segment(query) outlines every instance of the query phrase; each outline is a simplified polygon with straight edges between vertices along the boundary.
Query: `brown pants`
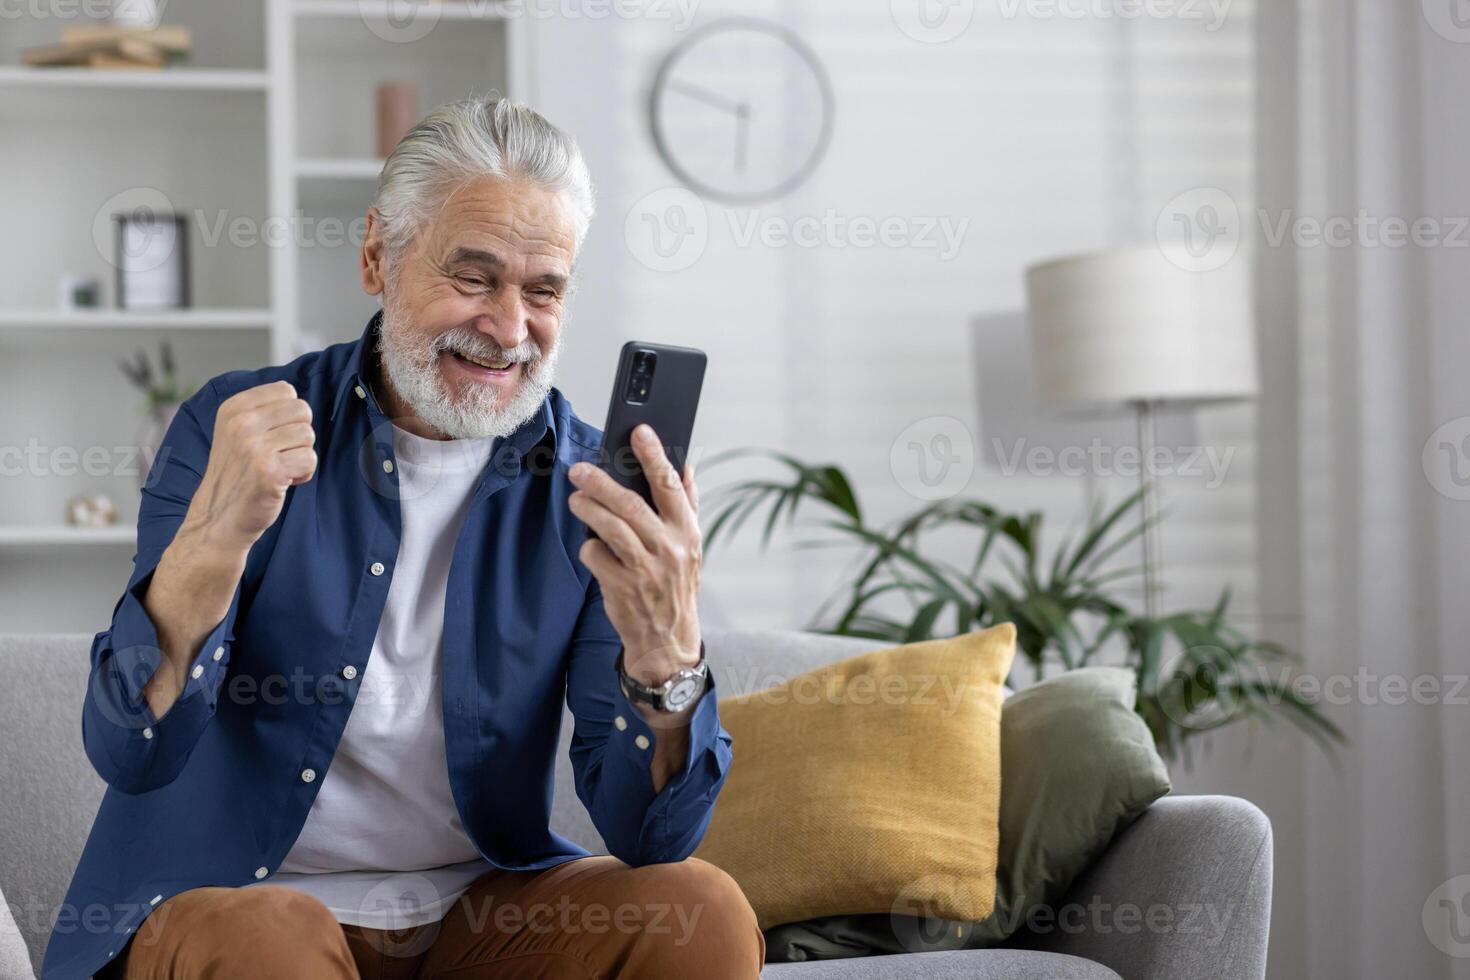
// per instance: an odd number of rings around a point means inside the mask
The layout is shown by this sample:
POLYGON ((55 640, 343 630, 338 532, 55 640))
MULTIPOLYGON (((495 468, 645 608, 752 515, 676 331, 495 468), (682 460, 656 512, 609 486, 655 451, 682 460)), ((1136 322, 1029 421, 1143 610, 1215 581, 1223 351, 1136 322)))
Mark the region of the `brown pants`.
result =
POLYGON ((402 978, 564 978, 647 977, 659 980, 757 978, 766 949, 753 912, 737 884, 719 868, 697 859, 633 868, 606 856, 579 859, 541 872, 492 871, 478 878, 440 922, 398 930, 381 930, 338 924, 326 906, 314 897, 286 886, 208 887, 181 892, 154 910, 125 949, 98 977, 148 980, 285 978, 395 980, 402 978))

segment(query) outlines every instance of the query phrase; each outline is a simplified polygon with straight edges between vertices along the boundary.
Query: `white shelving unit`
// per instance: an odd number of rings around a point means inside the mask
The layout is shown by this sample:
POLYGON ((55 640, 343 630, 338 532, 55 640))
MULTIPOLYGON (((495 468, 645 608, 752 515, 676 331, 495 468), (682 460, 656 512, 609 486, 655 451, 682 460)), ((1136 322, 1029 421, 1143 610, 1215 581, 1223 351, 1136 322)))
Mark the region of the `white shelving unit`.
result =
POLYGON ((361 159, 304 159, 297 161, 296 174, 300 180, 350 180, 354 181, 367 180, 375 183, 378 179, 385 161, 380 159, 365 158, 361 159))
POLYGON ((197 383, 226 370, 280 363, 320 346, 356 337, 377 305, 358 288, 359 229, 383 163, 374 157, 375 87, 385 80, 416 82, 424 111, 454 97, 496 91, 530 99, 516 54, 534 25, 487 0, 415 4, 435 22, 429 33, 409 41, 393 31, 407 9, 402 0, 172 0, 163 19, 191 27, 196 48, 184 62, 156 72, 29 68, 19 62, 23 49, 55 42, 63 22, 25 13, 0 30, 0 124, 8 134, 0 162, 0 204, 14 233, 0 240, 6 288, 0 295, 0 633, 101 629, 127 577, 138 504, 137 448, 146 427, 138 395, 120 374, 116 361, 169 340, 184 376, 197 383), (55 307, 61 276, 86 274, 103 282, 105 304, 113 302, 114 271, 105 249, 111 214, 128 210, 143 193, 161 193, 190 220, 191 309, 144 313, 110 308, 66 312, 55 307), (118 526, 80 530, 63 524, 67 499, 105 492, 120 508, 118 526), (109 461, 105 473, 90 472, 81 461, 88 451, 109 461))
MULTIPOLYGON (((384 21, 394 17, 401 18, 421 7, 415 0, 296 0, 295 11, 298 17, 321 17, 362 18, 384 21)), ((514 8, 511 4, 496 3, 485 0, 442 0, 436 6, 434 14, 441 22, 506 19, 514 8)))
POLYGON ((134 528, 120 525, 102 528, 81 528, 65 525, 27 527, 0 527, 0 549, 66 547, 108 545, 114 546, 121 545, 133 546, 137 542, 134 528))
POLYGON ((108 91, 125 90, 163 90, 205 92, 212 91, 266 91, 270 77, 263 71, 172 68, 165 71, 97 70, 77 68, 60 68, 38 69, 28 67, 8 66, 0 68, 0 89, 77 88, 108 91))
POLYGON ((0 331, 19 330, 229 330, 251 329, 270 330, 273 314, 267 309, 204 309, 196 308, 153 313, 108 309, 70 311, 42 309, 26 310, 0 310, 0 331))

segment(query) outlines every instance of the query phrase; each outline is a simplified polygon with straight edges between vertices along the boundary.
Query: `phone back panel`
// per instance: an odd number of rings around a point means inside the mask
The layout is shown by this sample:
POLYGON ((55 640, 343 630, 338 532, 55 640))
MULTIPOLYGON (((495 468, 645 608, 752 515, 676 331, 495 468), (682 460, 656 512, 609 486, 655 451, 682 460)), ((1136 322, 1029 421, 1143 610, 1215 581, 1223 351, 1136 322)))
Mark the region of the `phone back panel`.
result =
POLYGON ((637 492, 653 505, 650 487, 631 447, 630 434, 641 422, 650 425, 663 443, 669 460, 681 476, 691 443, 693 427, 707 361, 705 353, 696 349, 630 341, 622 347, 606 423, 599 464, 619 483, 637 492), (635 404, 627 399, 636 354, 651 351, 656 357, 651 383, 644 402, 635 404))

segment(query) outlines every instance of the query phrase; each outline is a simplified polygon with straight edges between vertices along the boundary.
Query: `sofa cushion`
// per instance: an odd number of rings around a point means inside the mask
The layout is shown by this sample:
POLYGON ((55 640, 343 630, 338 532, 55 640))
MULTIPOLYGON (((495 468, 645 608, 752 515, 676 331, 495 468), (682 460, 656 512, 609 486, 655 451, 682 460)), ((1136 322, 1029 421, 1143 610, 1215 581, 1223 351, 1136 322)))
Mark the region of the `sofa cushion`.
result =
POLYGON ((995 917, 977 927, 976 945, 1009 937, 1040 909, 1058 906, 1076 879, 1104 853, 1117 835, 1171 789, 1170 777, 1147 724, 1135 710, 1137 692, 1135 672, 1117 667, 1088 667, 1064 673, 1019 692, 1007 702, 1003 716, 1003 770, 1014 806, 1002 809, 1003 856, 998 909, 1004 904, 1005 921, 995 917))
MULTIPOLYGON (((705 637, 707 656, 721 697, 750 694, 827 663, 891 645, 880 641, 776 630, 743 631, 731 630, 707 630, 705 637)), ((606 848, 576 793, 569 754, 572 731, 571 715, 564 712, 551 821, 553 830, 595 853, 606 853, 606 848)))
POLYGON ((786 924, 768 931, 768 961, 777 962, 993 946, 1060 901, 1074 880, 1102 854, 1116 835, 1170 789, 1168 774, 1146 723, 1135 711, 1135 674, 1119 667, 1089 667, 1061 674, 1020 692, 1005 703, 1002 715, 1002 780, 1000 853, 995 912, 979 923, 943 922, 938 916, 915 919, 901 915, 843 915, 786 924))
POLYGON ((90 668, 90 635, 0 636, 0 675, 14 681, 0 686, 0 717, 4 717, 7 744, 0 756, 0 883, 35 965, 39 966, 49 932, 83 848, 105 787, 84 755, 81 739, 81 710, 90 668))
POLYGON ((897 903, 931 905, 945 918, 980 919, 989 914, 994 896, 999 803, 1001 689, 1015 651, 1015 627, 1006 624, 957 637, 892 647, 823 666, 770 689, 720 701, 720 717, 735 741, 737 757, 697 856, 724 869, 741 885, 763 927, 827 914, 892 911, 897 903))
POLYGON ((773 964, 766 966, 761 975, 762 980, 1120 980, 1119 975, 1098 963, 1072 956, 1019 950, 980 950, 935 952, 865 957, 826 962, 773 964))

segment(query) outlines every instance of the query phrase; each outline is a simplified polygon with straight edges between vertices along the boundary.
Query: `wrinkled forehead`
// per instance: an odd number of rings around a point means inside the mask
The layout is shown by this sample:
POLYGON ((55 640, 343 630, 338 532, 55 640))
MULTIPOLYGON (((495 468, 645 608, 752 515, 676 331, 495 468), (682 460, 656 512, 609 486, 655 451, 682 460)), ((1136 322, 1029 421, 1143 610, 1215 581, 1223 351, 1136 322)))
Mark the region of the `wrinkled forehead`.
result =
POLYGON ((438 206, 432 209, 418 236, 424 257, 440 264, 455 261, 494 265, 500 273, 542 275, 555 272, 569 277, 576 256, 576 212, 566 193, 524 181, 482 178, 460 184, 446 192, 438 206))

